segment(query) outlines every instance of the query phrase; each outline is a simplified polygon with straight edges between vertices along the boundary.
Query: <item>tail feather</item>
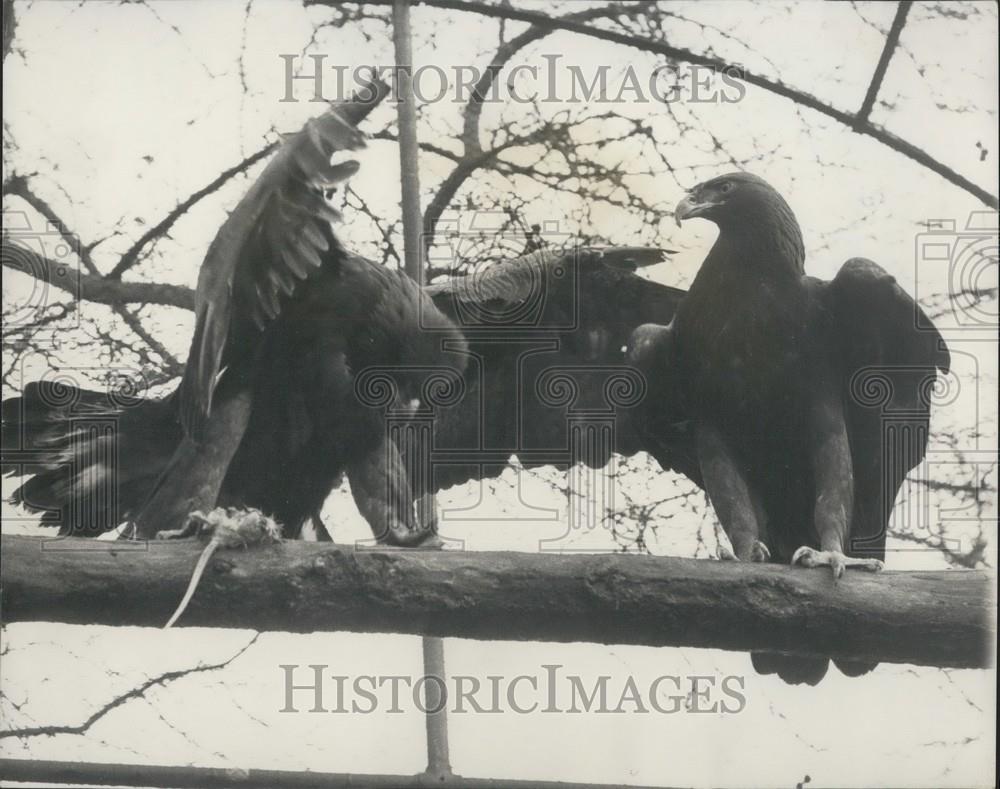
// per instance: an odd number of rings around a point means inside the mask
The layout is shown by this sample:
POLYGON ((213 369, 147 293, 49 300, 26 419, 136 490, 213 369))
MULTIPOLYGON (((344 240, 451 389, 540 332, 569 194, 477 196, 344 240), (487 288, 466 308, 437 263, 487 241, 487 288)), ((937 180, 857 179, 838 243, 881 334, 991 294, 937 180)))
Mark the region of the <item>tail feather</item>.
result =
MULTIPOLYGON (((826 675, 830 661, 825 658, 808 658, 768 652, 751 653, 752 664, 756 672, 763 675, 776 674, 788 684, 806 684, 816 686, 826 675)), ((859 660, 833 659, 833 663, 845 676, 853 678, 859 677, 870 672, 876 668, 879 663, 859 660)))
POLYGON ((71 443, 74 432, 72 419, 100 419, 119 411, 104 393, 82 390, 70 385, 49 381, 29 382, 22 396, 4 400, 2 404, 2 437, 0 443, 3 454, 2 473, 6 475, 52 469, 66 462, 61 453, 71 443))
POLYGON ((841 660, 833 660, 835 666, 846 676, 854 678, 859 677, 872 671, 878 666, 877 662, 862 661, 854 660, 841 660))
POLYGON ((143 503, 182 435, 170 400, 137 400, 125 402, 109 393, 84 390, 68 384, 49 382, 32 382, 20 396, 2 402, 2 472, 5 476, 20 474, 29 477, 12 494, 10 502, 42 515, 40 525, 59 528, 61 534, 95 536, 116 527, 143 503))
POLYGON ((814 687, 823 679, 827 672, 829 664, 829 660, 825 658, 811 658, 766 652, 751 653, 751 660, 756 672, 763 675, 776 674, 785 682, 789 684, 807 684, 814 687))

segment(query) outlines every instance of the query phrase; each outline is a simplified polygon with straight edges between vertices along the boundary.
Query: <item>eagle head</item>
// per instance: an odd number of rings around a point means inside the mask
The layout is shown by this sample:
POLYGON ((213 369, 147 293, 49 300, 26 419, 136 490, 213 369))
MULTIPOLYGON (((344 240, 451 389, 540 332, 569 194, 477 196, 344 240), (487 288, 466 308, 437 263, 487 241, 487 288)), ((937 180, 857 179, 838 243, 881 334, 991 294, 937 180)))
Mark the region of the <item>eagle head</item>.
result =
POLYGON ((692 188, 676 206, 674 215, 679 227, 683 219, 699 217, 715 222, 722 234, 738 239, 741 246, 748 249, 769 247, 781 256, 790 260, 795 270, 801 270, 804 259, 804 247, 800 228, 793 212, 782 196, 762 178, 745 172, 733 172, 706 181, 692 188))
POLYGON ((741 217, 759 213, 761 209, 771 211, 777 207, 782 206, 791 213, 780 194, 760 177, 744 172, 735 172, 713 178, 691 188, 676 207, 674 215, 679 227, 683 219, 698 217, 706 218, 720 225, 731 217, 741 217))

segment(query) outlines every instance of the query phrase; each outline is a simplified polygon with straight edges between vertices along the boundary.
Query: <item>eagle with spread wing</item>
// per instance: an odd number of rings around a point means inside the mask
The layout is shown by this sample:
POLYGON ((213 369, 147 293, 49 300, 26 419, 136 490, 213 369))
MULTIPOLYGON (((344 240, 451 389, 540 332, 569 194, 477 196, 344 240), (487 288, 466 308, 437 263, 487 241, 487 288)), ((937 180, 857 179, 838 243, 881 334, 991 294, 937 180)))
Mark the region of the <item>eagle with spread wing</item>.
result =
MULTIPOLYGON (((377 504, 387 499, 371 493, 393 480, 404 482, 390 498, 396 510, 410 513, 409 501, 453 485, 500 475, 515 454, 522 467, 605 466, 612 452, 629 457, 645 448, 665 467, 699 478, 693 453, 683 441, 646 443, 629 415, 645 391, 629 378, 622 350, 638 324, 671 319, 685 292, 640 277, 635 270, 661 261, 670 250, 636 247, 546 249, 490 264, 471 276, 448 278, 425 287, 421 304, 430 305, 418 327, 412 319, 390 324, 409 330, 389 335, 367 322, 380 316, 371 305, 392 293, 407 293, 401 304, 416 308, 416 289, 400 275, 340 251, 333 238, 320 268, 278 305, 282 313, 273 320, 256 306, 257 286, 245 281, 230 297, 240 318, 222 339, 211 336, 228 328, 218 322, 195 333, 189 367, 180 389, 169 398, 123 405, 113 392, 92 392, 40 381, 29 385, 21 397, 4 403, 5 456, 14 443, 31 448, 32 463, 7 466, 35 475, 16 491, 13 499, 43 513, 43 521, 68 533, 100 533, 124 519, 142 520, 143 514, 170 529, 190 511, 214 505, 253 506, 275 515, 291 535, 318 512, 336 477, 338 442, 316 425, 342 425, 364 436, 380 435, 369 414, 316 386, 332 358, 350 369, 333 328, 354 320, 365 362, 391 365, 399 358, 449 360, 448 371, 465 373, 447 402, 434 402, 435 389, 396 372, 406 402, 421 398, 420 413, 433 413, 435 458, 427 458, 424 444, 374 445, 347 469, 353 495, 377 504), (80 442, 85 421, 105 415, 114 418, 118 460, 113 499, 102 493, 108 478, 96 437, 80 442), (615 421, 608 441, 584 444, 578 454, 568 451, 575 414, 595 410, 615 421), (190 442, 178 421, 184 418, 203 439, 190 442), (551 396, 566 385, 574 391, 571 400, 551 396), (623 393, 625 406, 609 405, 609 394, 623 393), (170 466, 198 472, 164 474, 170 466), (250 300, 248 310, 238 306, 237 298, 250 300)), ((382 533, 390 543, 433 542, 434 512, 422 508, 421 522, 382 533)), ((199 302, 200 311, 218 318, 220 302, 209 298, 199 302)), ((259 266, 265 290, 275 279, 269 267, 259 266)), ((318 521, 320 539, 330 536, 318 521)))
MULTIPOLYGON (((515 453, 523 466, 603 466, 612 452, 631 455, 643 448, 624 409, 615 409, 613 439, 567 455, 569 411, 594 405, 607 410, 608 393, 630 388, 621 378, 625 342, 639 323, 670 320, 684 292, 638 277, 636 268, 660 261, 665 251, 632 247, 541 250, 420 289, 402 273, 378 266, 346 251, 330 228, 340 218, 323 194, 357 172, 356 162, 330 163, 333 153, 358 149, 364 141, 346 116, 359 107, 348 105, 309 122, 299 134, 287 138, 212 242, 198 279, 194 336, 180 387, 165 399, 139 399, 82 389, 60 379, 30 383, 21 396, 3 403, 4 471, 30 475, 11 497, 66 534, 98 534, 130 521, 142 537, 178 527, 192 511, 221 506, 255 507, 275 517, 292 537, 315 514, 344 471, 356 502, 379 539, 396 545, 433 542, 433 514, 426 512, 423 525, 414 517, 413 500, 440 488, 501 473, 515 453), (466 462, 436 463, 428 474, 412 445, 397 446, 388 438, 383 412, 358 399, 369 371, 389 371, 398 413, 425 408, 441 382, 441 369, 461 379, 459 399, 434 407, 435 446, 458 453, 466 462), (555 369, 548 388, 574 387, 576 403, 554 398, 538 382, 555 369), (101 421, 114 423, 113 430, 93 430, 101 421)), ((694 469, 689 457, 661 445, 652 452, 665 468, 694 469)))
MULTIPOLYGON (((58 524, 64 533, 98 534, 130 520, 138 536, 148 537, 183 524, 191 512, 226 505, 254 507, 274 516, 291 536, 317 510, 345 471, 356 503, 379 541, 401 545, 418 544, 428 536, 416 521, 412 494, 400 456, 384 426, 385 407, 405 411, 417 408, 429 375, 461 377, 465 362, 462 334, 405 273, 379 266, 345 250, 331 228, 339 217, 326 195, 358 170, 356 161, 332 162, 334 154, 363 147, 363 136, 338 110, 332 109, 283 141, 275 155, 216 235, 199 273, 191 349, 179 388, 166 399, 124 404, 111 394, 83 390, 60 381, 31 383, 21 396, 3 403, 5 470, 33 475, 13 493, 13 501, 44 513, 42 523, 58 524), (100 419, 114 421, 117 429, 93 431, 87 427, 100 419)), ((347 104, 343 113, 361 114, 367 105, 347 104)))
MULTIPOLYGON (((674 438, 675 423, 690 421, 702 483, 739 561, 785 561, 804 567, 829 567, 837 580, 851 567, 877 571, 883 566, 888 522, 897 494, 908 472, 923 459, 927 445, 931 401, 938 371, 948 373, 950 360, 944 340, 918 304, 878 264, 859 258, 848 260, 829 283, 805 275, 803 237, 792 210, 777 191, 757 176, 740 172, 718 177, 694 187, 676 208, 676 220, 703 217, 719 226, 718 237, 670 324, 639 326, 630 342, 630 360, 645 371, 657 396, 646 400, 639 423, 649 442, 674 438)), ((755 668, 793 682, 817 683, 827 671, 828 660, 761 652, 753 656, 755 668)), ((850 676, 872 669, 874 665, 837 660, 837 665, 850 676)))

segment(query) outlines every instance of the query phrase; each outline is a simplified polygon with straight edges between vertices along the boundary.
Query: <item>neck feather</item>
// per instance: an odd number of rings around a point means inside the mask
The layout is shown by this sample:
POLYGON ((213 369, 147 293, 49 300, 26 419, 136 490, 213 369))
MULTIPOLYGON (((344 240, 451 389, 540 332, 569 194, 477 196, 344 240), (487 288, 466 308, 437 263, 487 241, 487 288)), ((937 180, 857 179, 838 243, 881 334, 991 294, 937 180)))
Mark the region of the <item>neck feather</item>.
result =
POLYGON ((716 246, 726 259, 735 264, 758 272, 762 269, 773 276, 781 273, 798 277, 804 276, 804 244, 800 228, 794 215, 783 199, 777 196, 776 200, 756 206, 755 210, 741 214, 738 221, 729 222, 724 220, 719 223, 720 233, 716 246))

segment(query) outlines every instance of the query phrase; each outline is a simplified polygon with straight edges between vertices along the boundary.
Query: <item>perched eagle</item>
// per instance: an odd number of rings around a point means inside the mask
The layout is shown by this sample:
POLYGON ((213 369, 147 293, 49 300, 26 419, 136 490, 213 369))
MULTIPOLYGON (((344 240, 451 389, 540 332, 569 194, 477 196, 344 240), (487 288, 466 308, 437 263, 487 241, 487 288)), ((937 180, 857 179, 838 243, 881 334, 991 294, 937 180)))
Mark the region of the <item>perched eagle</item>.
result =
POLYGON ((416 522, 412 493, 397 450, 385 428, 384 410, 407 411, 418 407, 429 375, 461 377, 465 363, 463 336, 406 274, 376 265, 343 249, 330 225, 339 218, 325 194, 357 171, 357 162, 330 163, 335 152, 361 148, 364 139, 347 118, 365 105, 346 105, 344 114, 332 109, 286 140, 217 234, 201 268, 196 295, 196 325, 180 388, 165 399, 124 402, 114 393, 86 391, 60 381, 29 384, 21 396, 3 403, 4 471, 33 474, 13 495, 13 501, 44 513, 42 523, 58 524, 63 533, 94 535, 130 520, 142 538, 182 526, 190 512, 225 505, 252 506, 275 517, 292 536, 319 507, 346 471, 356 503, 378 539, 393 544, 417 544, 428 535, 416 522))
MULTIPOLYGON (((778 192, 760 178, 744 173, 732 173, 695 186, 675 209, 677 221, 701 216, 717 224, 720 233, 670 324, 639 326, 630 341, 630 360, 647 373, 655 397, 648 398, 638 421, 648 443, 676 439, 677 423, 690 424, 701 480, 739 561, 779 561, 807 567, 827 566, 838 579, 849 566, 875 571, 883 566, 887 523, 897 493, 907 473, 923 459, 927 444, 931 394, 938 370, 948 372, 950 359, 945 343, 925 313, 880 266, 861 258, 850 259, 830 283, 805 275, 803 237, 792 210, 778 192)), ((765 653, 752 656, 758 672, 778 674, 788 682, 818 683, 829 661, 765 653)), ((838 666, 851 676, 872 669, 872 665, 837 660, 838 666)))
MULTIPOLYGON (((255 507, 274 517, 294 537, 346 471, 356 503, 379 539, 396 545, 431 542, 433 514, 418 523, 412 501, 443 487, 500 474, 515 453, 523 466, 603 466, 612 452, 630 455, 644 448, 626 412, 642 393, 628 378, 622 351, 632 331, 643 322, 669 322, 684 292, 639 278, 634 269, 662 260, 661 250, 630 248, 544 250, 490 265, 480 273, 433 284, 423 292, 403 274, 376 265, 344 250, 330 228, 338 218, 323 193, 356 172, 355 162, 331 163, 331 154, 360 147, 357 104, 310 121, 300 134, 287 138, 214 239, 198 277, 195 332, 181 385, 166 399, 138 399, 116 391, 90 392, 58 378, 28 384, 21 396, 3 403, 4 472, 30 475, 11 497, 63 533, 96 535, 130 521, 140 537, 179 527, 191 512, 221 506, 255 507), (378 396, 387 376, 395 397, 385 404, 396 416, 433 414, 436 446, 462 461, 425 463, 424 448, 392 443, 378 396), (569 428, 578 412, 596 409, 615 423, 608 440, 570 448, 569 428), (458 399, 434 403, 443 373, 457 381, 458 399), (575 396, 559 397, 568 386, 575 396)), ((697 473, 690 457, 660 444, 652 450, 663 467, 697 473)))

